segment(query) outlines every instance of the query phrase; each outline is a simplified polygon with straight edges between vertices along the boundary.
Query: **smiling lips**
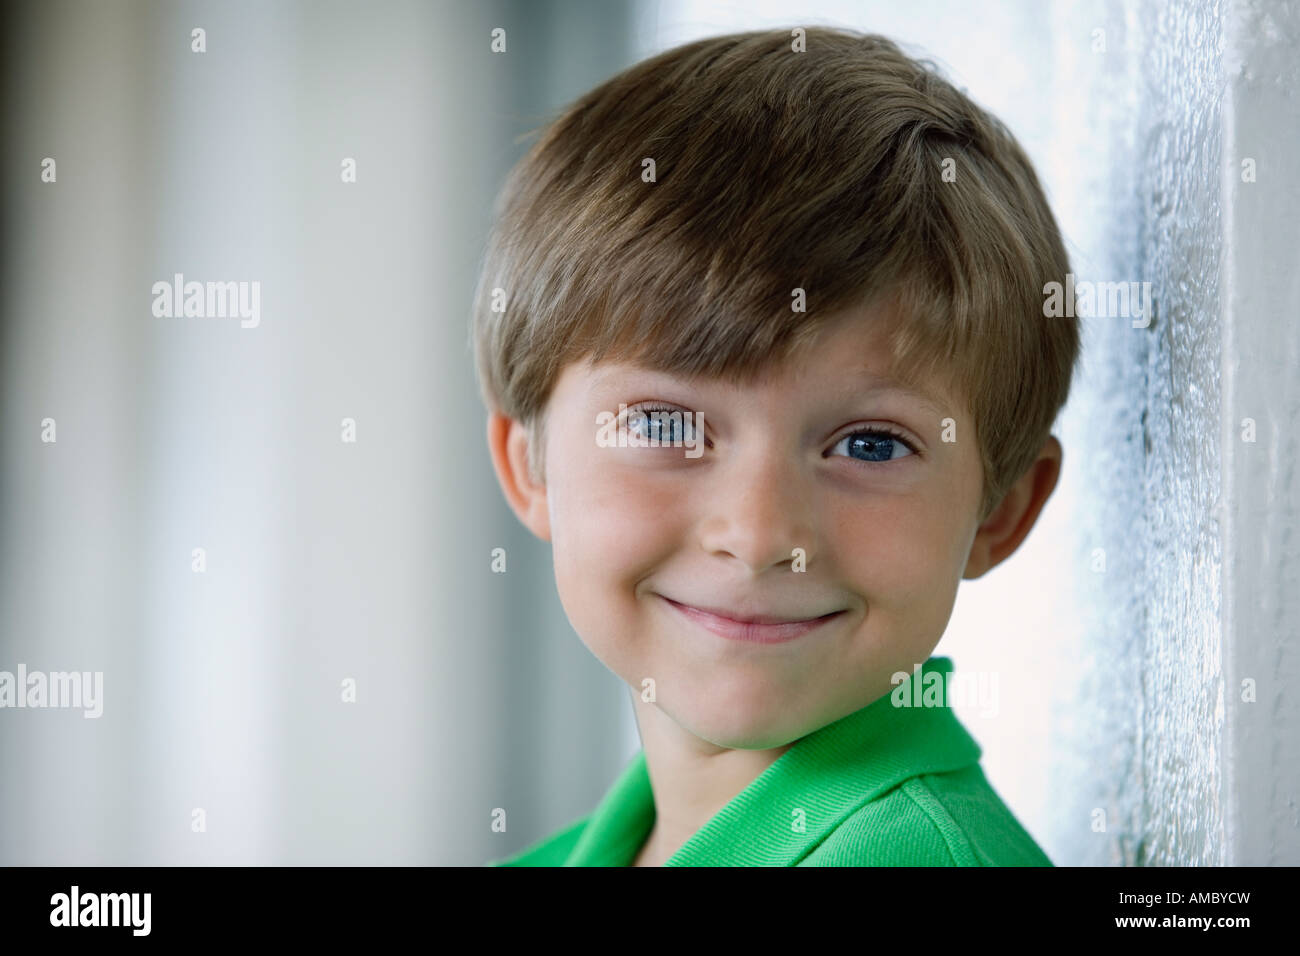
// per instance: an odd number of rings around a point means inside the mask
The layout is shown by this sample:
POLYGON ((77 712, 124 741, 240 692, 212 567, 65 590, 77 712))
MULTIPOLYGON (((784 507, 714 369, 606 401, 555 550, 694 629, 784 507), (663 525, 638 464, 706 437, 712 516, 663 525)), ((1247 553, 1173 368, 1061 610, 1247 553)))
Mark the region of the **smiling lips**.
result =
POLYGON ((793 640, 812 631, 844 612, 839 611, 813 618, 795 619, 762 615, 740 615, 721 609, 710 610, 683 604, 664 597, 665 601, 679 613, 715 634, 728 639, 753 643, 781 643, 793 640))

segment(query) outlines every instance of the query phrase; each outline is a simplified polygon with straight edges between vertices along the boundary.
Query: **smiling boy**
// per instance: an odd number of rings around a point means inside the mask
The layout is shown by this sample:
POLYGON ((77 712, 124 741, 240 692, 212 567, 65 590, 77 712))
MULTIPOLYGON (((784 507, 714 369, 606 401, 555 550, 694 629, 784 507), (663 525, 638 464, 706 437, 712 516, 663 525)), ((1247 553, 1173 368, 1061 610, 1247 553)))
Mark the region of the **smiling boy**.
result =
POLYGON ((947 705, 903 709, 890 702, 896 674, 947 675, 952 662, 931 655, 948 623, 960 579, 980 577, 1019 547, 1055 486, 1063 452, 1049 430, 1066 396, 1079 345, 1075 318, 1043 317, 1042 286, 1070 271, 1057 228, 1029 162, 1008 131, 946 82, 880 37, 815 27, 708 38, 646 60, 587 94, 550 124, 503 189, 476 302, 474 332, 493 464, 510 507, 552 550, 560 602, 580 639, 630 690, 643 747, 595 810, 502 865, 1051 865, 982 775, 979 748, 947 705), (611 442, 599 437, 611 422, 657 441, 611 442))

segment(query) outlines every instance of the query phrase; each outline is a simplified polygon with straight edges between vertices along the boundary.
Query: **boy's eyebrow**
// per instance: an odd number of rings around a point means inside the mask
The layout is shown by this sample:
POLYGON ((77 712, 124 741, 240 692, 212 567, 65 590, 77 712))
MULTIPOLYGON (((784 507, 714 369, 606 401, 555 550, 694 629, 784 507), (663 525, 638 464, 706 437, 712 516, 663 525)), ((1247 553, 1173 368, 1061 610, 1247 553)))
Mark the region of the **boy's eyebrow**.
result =
POLYGON ((941 417, 951 412, 944 412, 942 401, 940 397, 918 387, 912 386, 888 377, 871 375, 863 370, 859 371, 869 384, 863 391, 868 394, 892 392, 913 399, 930 411, 941 417))
MULTIPOLYGON (((895 393, 914 400, 928 410, 941 417, 951 414, 951 408, 945 409, 945 400, 939 396, 916 386, 910 385, 891 377, 874 374, 868 367, 860 367, 853 370, 862 384, 855 384, 851 393, 853 397, 866 396, 882 393, 895 393)), ((671 379, 691 384, 688 379, 682 379, 669 372, 633 364, 630 368, 637 372, 671 379)), ((599 370, 592 384, 594 388, 603 385, 610 376, 628 372, 626 368, 605 367, 599 370)))

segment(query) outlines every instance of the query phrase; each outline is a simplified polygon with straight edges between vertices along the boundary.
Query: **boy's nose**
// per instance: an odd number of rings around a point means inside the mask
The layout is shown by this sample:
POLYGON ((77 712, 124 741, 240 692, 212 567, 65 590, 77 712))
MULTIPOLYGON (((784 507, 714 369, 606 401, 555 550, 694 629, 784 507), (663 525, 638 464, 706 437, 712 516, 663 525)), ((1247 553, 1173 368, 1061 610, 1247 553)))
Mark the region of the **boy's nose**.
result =
POLYGON ((815 502, 812 489, 796 463, 770 456, 763 462, 750 455, 745 461, 737 460, 716 471, 701 525, 701 544, 707 552, 736 559, 757 574, 771 567, 792 563, 796 549, 802 549, 803 563, 810 562, 818 548, 814 522, 815 502))

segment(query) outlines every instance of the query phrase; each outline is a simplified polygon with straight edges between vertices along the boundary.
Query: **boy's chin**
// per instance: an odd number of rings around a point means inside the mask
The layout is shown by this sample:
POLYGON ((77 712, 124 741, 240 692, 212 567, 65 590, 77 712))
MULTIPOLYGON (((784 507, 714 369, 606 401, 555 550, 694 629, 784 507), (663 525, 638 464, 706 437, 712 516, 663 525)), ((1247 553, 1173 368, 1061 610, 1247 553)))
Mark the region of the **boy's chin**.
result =
MULTIPOLYGON (((791 676, 786 669, 772 667, 768 673, 761 667, 733 665, 654 668, 650 662, 641 662, 635 673, 658 672, 654 703, 645 702, 682 730, 721 749, 766 750, 785 746, 812 732, 853 706, 858 695, 851 686, 840 686, 824 678, 809 680, 791 676)), ((617 671, 642 701, 639 684, 628 677, 632 667, 617 671)))
POLYGON ((671 706, 660 700, 660 707, 680 727, 695 736, 720 748, 757 751, 782 747, 815 730, 815 726, 803 726, 816 721, 800 721, 789 710, 783 711, 777 702, 770 702, 758 712, 743 709, 731 710, 717 706, 717 702, 672 702, 671 706))

